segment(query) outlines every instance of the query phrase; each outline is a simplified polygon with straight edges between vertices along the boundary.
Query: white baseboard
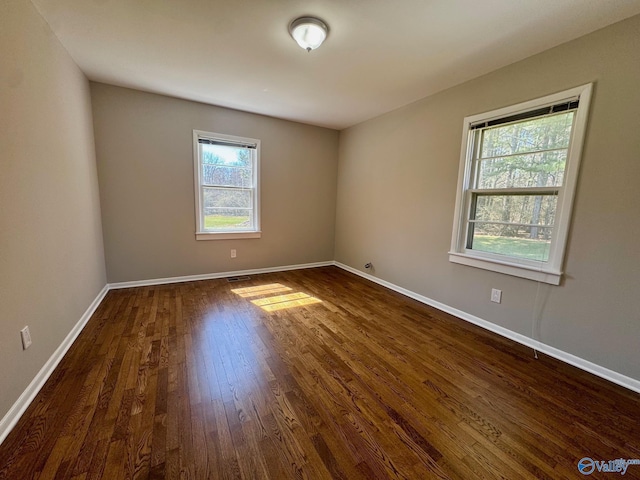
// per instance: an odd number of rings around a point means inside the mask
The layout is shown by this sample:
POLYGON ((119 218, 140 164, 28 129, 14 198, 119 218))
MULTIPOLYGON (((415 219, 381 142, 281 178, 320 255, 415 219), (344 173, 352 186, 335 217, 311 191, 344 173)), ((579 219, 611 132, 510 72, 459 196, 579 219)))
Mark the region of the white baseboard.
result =
POLYGON ((213 279, 269 273, 287 271, 328 266, 333 266, 335 262, 330 261, 311 263, 255 269, 215 273, 173 277, 151 279, 145 280, 112 283, 108 285, 109 289, 118 289, 145 286, 168 284, 213 279))
POLYGON ((104 287, 84 313, 76 324, 41 369, 3 418, 0 421, 0 445, 4 440, 19 420, 64 356, 109 291, 108 284, 104 287))
POLYGON ((423 303, 479 326, 485 329, 524 345, 588 372, 640 394, 640 381, 611 370, 569 353, 548 345, 465 312, 411 291, 336 261, 335 266, 423 303))

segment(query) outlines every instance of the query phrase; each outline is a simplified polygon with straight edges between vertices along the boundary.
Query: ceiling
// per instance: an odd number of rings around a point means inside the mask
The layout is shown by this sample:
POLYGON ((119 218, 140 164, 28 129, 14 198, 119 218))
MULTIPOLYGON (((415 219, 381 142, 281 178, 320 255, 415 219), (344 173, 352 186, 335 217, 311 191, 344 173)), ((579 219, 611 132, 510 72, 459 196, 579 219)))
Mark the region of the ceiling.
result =
POLYGON ((91 80, 337 129, 345 128, 639 13, 640 0, 219 0, 32 0, 70 55, 91 80), (290 21, 301 15, 316 15, 328 23, 330 31, 326 44, 308 54, 287 34, 290 21))

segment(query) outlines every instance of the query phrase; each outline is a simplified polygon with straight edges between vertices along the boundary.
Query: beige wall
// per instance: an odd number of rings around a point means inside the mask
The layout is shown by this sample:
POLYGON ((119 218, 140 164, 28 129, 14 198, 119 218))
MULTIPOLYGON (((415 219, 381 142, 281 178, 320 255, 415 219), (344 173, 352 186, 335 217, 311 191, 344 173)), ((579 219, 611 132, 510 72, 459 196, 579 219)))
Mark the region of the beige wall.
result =
POLYGON ((92 82, 91 87, 107 269, 109 282, 117 282, 281 266, 333 260, 334 244, 338 131, 331 130, 92 82), (261 217, 262 239, 195 241, 195 228, 192 133, 194 129, 261 139, 261 217), (229 258, 231 248, 238 250, 236 259, 229 258))
POLYGON ((88 82, 28 0, 7 0, 0 2, 0 402, 0 419, 4 416, 106 284, 100 217, 100 211, 88 82), (26 325, 30 326, 33 344, 28 350, 22 351, 19 330, 26 325))
POLYGON ((545 343, 640 380, 640 241, 640 15, 341 132, 339 157, 336 260, 363 271, 364 262, 373 261, 378 277, 519 333, 536 338, 545 343), (565 268, 565 282, 560 286, 551 286, 448 262, 464 117, 549 94, 593 81, 595 86, 565 268), (491 287, 503 289, 503 303, 499 305, 489 302, 491 287))

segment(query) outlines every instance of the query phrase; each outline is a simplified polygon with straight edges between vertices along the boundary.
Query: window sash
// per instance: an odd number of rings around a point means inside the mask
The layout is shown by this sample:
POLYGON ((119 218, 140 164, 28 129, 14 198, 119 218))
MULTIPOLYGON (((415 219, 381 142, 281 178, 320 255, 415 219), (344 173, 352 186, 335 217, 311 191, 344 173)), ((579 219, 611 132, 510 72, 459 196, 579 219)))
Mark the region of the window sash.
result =
POLYGON ((541 195, 558 194, 562 191, 562 187, 515 187, 513 188, 478 189, 472 188, 466 190, 467 193, 474 194, 480 194, 489 196, 510 195, 541 195))
POLYGON ((215 185, 201 185, 201 198, 204 198, 205 190, 207 189, 214 188, 217 190, 241 191, 249 192, 250 200, 249 199, 250 207, 224 206, 207 207, 202 203, 200 210, 201 211, 202 231, 209 233, 217 233, 215 232, 227 233, 237 231, 253 231, 255 228, 255 220, 254 213, 255 209, 254 192, 254 188, 240 187, 223 187, 215 185), (245 227, 221 228, 206 228, 206 219, 211 210, 230 211, 246 211, 249 217, 249 225, 245 227))
MULTIPOLYGON (((523 228, 535 228, 541 230, 551 230, 550 238, 552 250, 554 244, 555 220, 551 223, 532 223, 509 221, 478 219, 478 207, 477 205, 479 197, 503 196, 510 197, 524 196, 539 197, 558 197, 558 188, 546 188, 541 191, 541 189, 500 189, 498 193, 494 190, 485 190, 469 191, 469 208, 466 220, 466 238, 464 249, 475 252, 479 251, 473 247, 477 225, 498 225, 523 228)), ((558 203, 557 200, 553 213, 554 220, 557 212, 558 203)), ((522 258, 515 255, 514 258, 522 258)), ((541 260, 535 260, 537 264, 541 260)), ((549 262, 548 258, 544 261, 549 262)), ((517 236, 513 238, 521 238, 517 236)))
POLYGON ((493 160, 503 158, 509 158, 521 156, 530 155, 538 153, 545 153, 559 151, 566 151, 569 149, 565 147, 561 147, 559 148, 553 148, 533 150, 520 153, 509 154, 492 156, 483 157, 479 157, 474 160, 477 162, 481 162, 489 160, 493 160))
MULTIPOLYGON (((250 150, 251 156, 251 187, 241 186, 231 186, 220 183, 206 183, 200 180, 200 219, 201 217, 200 231, 207 233, 225 233, 247 231, 255 231, 254 205, 255 187, 254 175, 255 163, 255 150, 250 150), (241 192, 246 191, 250 193, 250 199, 251 207, 245 207, 250 213, 249 225, 246 227, 240 227, 226 228, 222 227, 218 228, 206 228, 206 208, 216 208, 232 210, 236 210, 242 207, 206 207, 204 204, 204 195, 207 188, 214 188, 218 190, 238 191, 241 192)), ((204 167, 202 144, 212 144, 224 146, 247 148, 244 144, 240 144, 231 142, 211 142, 213 141, 203 142, 200 138, 198 148, 198 157, 200 169, 204 167)), ((239 167, 238 168, 248 169, 245 166, 239 167)))

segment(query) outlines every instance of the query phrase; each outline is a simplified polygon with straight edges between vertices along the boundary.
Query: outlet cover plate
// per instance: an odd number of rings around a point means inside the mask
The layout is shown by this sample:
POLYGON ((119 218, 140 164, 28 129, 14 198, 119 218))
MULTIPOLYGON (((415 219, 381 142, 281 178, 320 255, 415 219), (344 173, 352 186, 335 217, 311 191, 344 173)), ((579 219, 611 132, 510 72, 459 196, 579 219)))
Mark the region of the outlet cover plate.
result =
POLYGON ((495 303, 501 303, 501 301, 502 291, 494 288, 491 292, 491 301, 495 303))
POLYGON ((32 342, 30 333, 29 328, 30 327, 26 326, 20 331, 21 335, 22 342, 23 348, 23 350, 25 350, 31 346, 32 342))

